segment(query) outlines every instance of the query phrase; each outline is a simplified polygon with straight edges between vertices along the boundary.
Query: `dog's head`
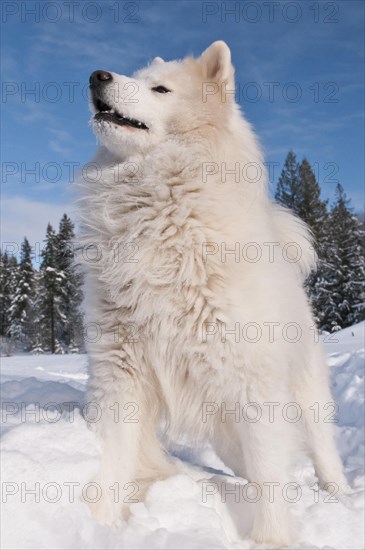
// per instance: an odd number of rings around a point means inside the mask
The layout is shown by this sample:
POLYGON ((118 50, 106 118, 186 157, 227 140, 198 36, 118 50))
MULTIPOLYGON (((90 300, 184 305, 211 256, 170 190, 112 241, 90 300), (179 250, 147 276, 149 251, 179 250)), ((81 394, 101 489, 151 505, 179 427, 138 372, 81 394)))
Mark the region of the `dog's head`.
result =
POLYGON ((197 59, 189 57, 181 61, 164 62, 161 58, 155 58, 150 65, 129 77, 106 71, 96 71, 90 76, 91 104, 93 114, 92 125, 95 133, 102 145, 123 160, 133 154, 145 154, 165 140, 177 136, 195 132, 204 137, 204 132, 221 131, 230 125, 234 104, 234 72, 231 62, 230 50, 224 42, 216 41, 197 59))

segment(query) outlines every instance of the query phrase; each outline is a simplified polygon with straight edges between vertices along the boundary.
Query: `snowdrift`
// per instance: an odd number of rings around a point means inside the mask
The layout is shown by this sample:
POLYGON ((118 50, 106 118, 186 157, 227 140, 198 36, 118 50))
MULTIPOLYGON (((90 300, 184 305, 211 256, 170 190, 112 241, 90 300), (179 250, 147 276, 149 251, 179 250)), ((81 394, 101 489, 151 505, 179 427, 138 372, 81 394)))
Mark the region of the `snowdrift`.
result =
MULTIPOLYGON (((53 356, 20 356, 2 358, 2 547, 8 549, 56 549, 177 548, 181 549, 216 548, 249 549, 258 547, 247 538, 254 508, 248 502, 235 498, 237 483, 244 485, 245 481, 234 478, 209 447, 194 451, 180 444, 175 447, 180 474, 152 486, 144 502, 132 503, 130 519, 114 528, 97 525, 80 496, 94 497, 89 482, 98 467, 99 455, 98 444, 80 412, 84 405, 87 355, 53 356), (204 484, 208 482, 217 490, 204 492, 204 484), (222 496, 221 480, 225 480, 226 500, 222 496)), ((336 434, 347 477, 353 491, 348 503, 332 502, 327 493, 314 490, 316 480, 310 463, 303 463, 298 470, 297 480, 301 487, 301 497, 292 507, 293 514, 298 519, 299 529, 297 548, 328 548, 359 549, 364 547, 364 334, 365 322, 323 338, 331 371, 334 396, 339 406, 336 434)))

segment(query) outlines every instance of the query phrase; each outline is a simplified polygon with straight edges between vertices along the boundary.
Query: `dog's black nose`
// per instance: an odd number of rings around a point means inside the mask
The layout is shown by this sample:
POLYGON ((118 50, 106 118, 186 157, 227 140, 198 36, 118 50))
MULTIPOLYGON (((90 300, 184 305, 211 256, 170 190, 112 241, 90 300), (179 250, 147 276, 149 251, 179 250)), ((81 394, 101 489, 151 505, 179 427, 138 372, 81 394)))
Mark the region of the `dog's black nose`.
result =
POLYGON ((91 85, 102 85, 106 82, 112 80, 112 74, 106 71, 98 70, 92 73, 90 77, 89 81, 91 85))

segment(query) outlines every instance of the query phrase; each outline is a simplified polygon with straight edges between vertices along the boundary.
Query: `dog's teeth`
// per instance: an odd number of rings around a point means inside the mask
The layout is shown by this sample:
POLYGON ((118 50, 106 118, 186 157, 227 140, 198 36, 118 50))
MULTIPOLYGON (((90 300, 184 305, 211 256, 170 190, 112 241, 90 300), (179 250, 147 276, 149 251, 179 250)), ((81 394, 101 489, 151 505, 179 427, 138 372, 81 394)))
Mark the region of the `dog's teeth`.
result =
POLYGON ((107 114, 113 117, 115 121, 119 121, 122 124, 132 126, 138 128, 146 128, 146 126, 140 121, 130 118, 127 117, 121 114, 113 108, 107 106, 102 105, 100 109, 99 114, 107 114))

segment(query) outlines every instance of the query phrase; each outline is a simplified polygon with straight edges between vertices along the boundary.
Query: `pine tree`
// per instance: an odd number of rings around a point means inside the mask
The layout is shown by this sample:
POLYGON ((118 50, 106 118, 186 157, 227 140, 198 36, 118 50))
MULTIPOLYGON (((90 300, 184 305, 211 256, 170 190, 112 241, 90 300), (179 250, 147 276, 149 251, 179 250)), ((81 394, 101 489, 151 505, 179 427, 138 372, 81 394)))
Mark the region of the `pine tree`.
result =
POLYGON ((316 322, 319 327, 323 329, 325 301, 327 297, 328 263, 327 255, 330 247, 329 238, 330 231, 329 226, 328 201, 321 199, 321 191, 315 175, 308 161, 304 158, 299 166, 300 192, 298 193, 297 208, 297 213, 308 225, 314 237, 316 251, 318 256, 317 269, 310 274, 306 282, 306 290, 311 302, 316 322))
POLYGON ((328 219, 327 201, 321 199, 320 187, 313 171, 306 158, 298 165, 294 152, 290 151, 285 161, 284 167, 279 180, 275 196, 277 201, 289 208, 299 217, 307 223, 314 237, 316 250, 318 257, 317 270, 310 274, 306 282, 306 289, 312 305, 316 322, 321 327, 323 319, 323 302, 324 294, 322 287, 326 280, 326 256, 328 248, 328 219))
POLYGON ((43 292, 42 275, 41 271, 36 271, 34 281, 34 290, 33 313, 33 325, 31 334, 30 338, 31 342, 31 352, 37 354, 44 353, 46 341, 45 336, 43 329, 43 325, 44 317, 42 313, 43 299, 44 297, 43 292))
POLYGON ((40 271, 40 279, 41 293, 39 306, 41 311, 40 322, 43 338, 44 350, 48 350, 54 353, 59 349, 59 336, 62 332, 62 329, 65 322, 65 318, 60 308, 61 297, 65 276, 63 272, 58 269, 57 262, 59 257, 57 236, 51 224, 48 224, 45 242, 45 246, 41 253, 42 257, 42 261, 40 271))
POLYGON ((10 315, 10 324, 8 332, 12 339, 22 344, 23 349, 29 349, 30 343, 29 336, 29 332, 32 326, 32 305, 34 297, 33 293, 34 289, 34 270, 32 264, 32 251, 28 239, 25 237, 21 247, 20 263, 17 269, 15 278, 16 282, 16 287, 13 294, 9 311, 10 315))
POLYGON ((14 293, 16 284, 17 264, 17 260, 15 256, 9 256, 6 251, 4 253, 0 250, 0 310, 1 314, 0 329, 0 334, 4 337, 8 334, 10 323, 10 308, 14 293))
POLYGON ((340 320, 336 312, 336 304, 334 300, 333 289, 335 278, 335 271, 331 256, 333 248, 329 233, 327 240, 328 247, 325 258, 322 258, 319 264, 317 272, 309 277, 310 283, 307 288, 308 293, 313 306, 316 323, 320 330, 329 332, 340 329, 342 327, 336 322, 340 320))
POLYGON ((16 278, 18 270, 18 263, 15 255, 8 255, 6 251, 4 253, 0 252, 0 292, 1 332, 1 352, 5 355, 11 355, 14 347, 15 343, 11 341, 9 334, 10 322, 10 308, 16 286, 16 278))
POLYGON ((291 209, 294 213, 307 223, 317 242, 320 243, 325 233, 325 225, 328 216, 327 209, 327 201, 320 199, 320 187, 317 181, 314 173, 308 161, 304 158, 302 162, 298 164, 295 153, 289 151, 280 177, 276 188, 275 198, 279 203, 286 207, 291 209))
POLYGON ((300 183, 299 180, 299 165, 296 159, 296 156, 293 151, 289 151, 284 164, 277 186, 275 197, 276 201, 282 205, 293 210, 294 212, 298 214, 297 209, 298 196, 300 183))
POLYGON ((364 286, 365 270, 365 262, 363 252, 363 241, 364 235, 361 223, 354 214, 342 186, 338 184, 336 188, 336 200, 330 214, 330 236, 331 242, 328 256, 326 285, 324 285, 324 293, 326 297, 326 302, 324 312, 324 328, 329 331, 338 330, 363 320, 365 316, 365 290, 364 286))
POLYGON ((75 265, 74 260, 73 246, 75 237, 74 230, 74 225, 68 216, 64 214, 60 222, 59 231, 57 237, 58 244, 57 249, 57 264, 59 272, 62 274, 63 283, 60 295, 60 311, 62 314, 63 323, 61 329, 60 339, 63 345, 68 349, 74 353, 77 348, 77 342, 79 342, 82 331, 82 322, 80 310, 80 305, 82 298, 81 283, 82 285, 82 278, 75 265))
POLYGON ((38 354, 48 350, 53 353, 78 352, 83 346, 82 314, 80 308, 82 297, 82 274, 76 267, 73 256, 74 226, 70 218, 65 213, 61 219, 58 235, 48 223, 44 249, 41 254, 42 259, 39 271, 33 269, 31 258, 31 247, 25 237, 21 250, 21 260, 19 266, 15 257, 11 257, 0 251, 0 283, 1 333, 6 340, 5 348, 8 342, 23 343, 26 349, 38 354))
POLYGON ((329 201, 321 200, 320 196, 321 192, 320 187, 317 181, 314 173, 308 161, 304 158, 299 167, 299 178, 300 184, 297 198, 296 211, 299 217, 305 221, 309 226, 315 238, 319 255, 323 252, 322 240, 326 233, 326 223, 328 219, 327 205, 329 201))

